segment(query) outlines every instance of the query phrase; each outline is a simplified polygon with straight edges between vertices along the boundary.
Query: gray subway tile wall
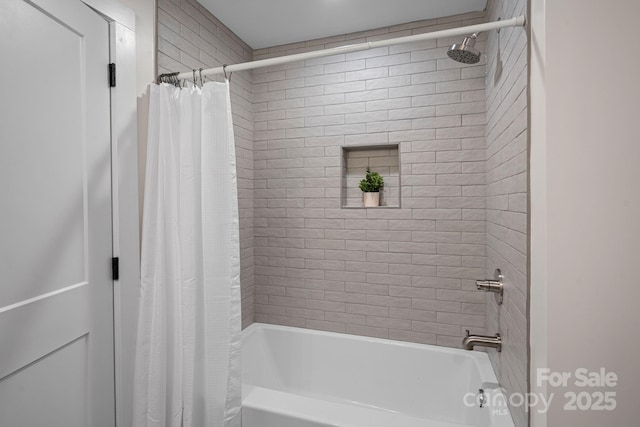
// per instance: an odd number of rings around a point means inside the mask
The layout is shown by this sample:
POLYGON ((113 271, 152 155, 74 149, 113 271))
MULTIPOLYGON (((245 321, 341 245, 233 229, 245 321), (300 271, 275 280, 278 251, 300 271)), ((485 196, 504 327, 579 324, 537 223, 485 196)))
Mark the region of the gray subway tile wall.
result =
MULTIPOLYGON (((191 69, 210 68, 224 64, 251 61, 253 50, 248 46, 195 0, 158 0, 158 73, 181 72, 191 69)), ((241 261, 242 319, 244 328, 253 322, 254 316, 253 283, 254 279, 253 232, 253 90, 252 72, 247 71, 232 74, 231 98, 236 149, 241 261)))
MULTIPOLYGON (((453 38, 380 48, 254 70, 255 321, 457 347, 466 328, 485 331, 485 295, 475 291, 474 280, 485 275, 485 62, 472 67, 450 61, 446 56, 446 48, 453 38), (400 174, 399 208, 341 209, 343 147, 380 146, 385 153, 379 170, 393 182, 395 172, 388 154, 389 146, 398 146, 400 174)), ((425 21, 255 51, 254 60, 343 45, 395 37, 484 22, 483 12, 439 20, 425 21)), ((350 175, 345 181, 355 189, 346 189, 352 207, 359 179, 350 175)), ((374 158, 366 158, 372 170, 376 170, 374 158)), ((477 46, 484 48, 482 37, 477 46)))
MULTIPOLYGON (((495 268, 501 268, 505 278, 504 304, 499 307, 491 295, 487 300, 487 330, 491 333, 500 332, 503 337, 503 348, 501 353, 489 352, 490 359, 502 386, 510 393, 526 393, 528 373, 528 282, 527 278, 528 234, 527 214, 528 210, 528 97, 527 93, 528 77, 528 47, 527 33, 521 28, 509 28, 489 34, 487 46, 487 98, 486 102, 487 120, 486 126, 487 210, 487 277, 492 277, 495 268)), ((489 20, 527 14, 527 0, 489 0, 487 14, 489 20)), ((528 425, 528 415, 523 406, 510 408, 516 426, 521 427, 528 425)))

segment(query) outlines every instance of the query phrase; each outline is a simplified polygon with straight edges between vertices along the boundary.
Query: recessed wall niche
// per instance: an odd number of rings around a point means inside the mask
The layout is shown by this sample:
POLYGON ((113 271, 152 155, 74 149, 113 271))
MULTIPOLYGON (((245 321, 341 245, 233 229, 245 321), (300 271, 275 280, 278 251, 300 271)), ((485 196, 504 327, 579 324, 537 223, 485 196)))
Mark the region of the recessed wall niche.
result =
POLYGON ((397 144, 387 145, 342 147, 342 179, 341 202, 342 208, 364 208, 362 192, 359 187, 359 183, 364 178, 368 167, 373 172, 378 172, 384 179, 384 186, 380 192, 380 208, 399 208, 401 204, 400 197, 400 184, 399 151, 397 144))

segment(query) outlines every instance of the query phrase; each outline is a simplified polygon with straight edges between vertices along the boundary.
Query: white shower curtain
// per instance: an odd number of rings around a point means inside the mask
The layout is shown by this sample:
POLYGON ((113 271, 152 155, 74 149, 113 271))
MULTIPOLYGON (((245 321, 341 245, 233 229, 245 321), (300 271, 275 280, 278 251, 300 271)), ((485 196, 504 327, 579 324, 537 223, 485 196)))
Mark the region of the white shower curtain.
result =
POLYGON ((239 231, 235 150, 228 82, 223 83, 209 82, 201 89, 180 89, 167 84, 152 85, 150 93, 149 129, 144 200, 141 265, 142 285, 138 331, 134 400, 134 427, 241 427, 240 335, 241 331, 239 231))

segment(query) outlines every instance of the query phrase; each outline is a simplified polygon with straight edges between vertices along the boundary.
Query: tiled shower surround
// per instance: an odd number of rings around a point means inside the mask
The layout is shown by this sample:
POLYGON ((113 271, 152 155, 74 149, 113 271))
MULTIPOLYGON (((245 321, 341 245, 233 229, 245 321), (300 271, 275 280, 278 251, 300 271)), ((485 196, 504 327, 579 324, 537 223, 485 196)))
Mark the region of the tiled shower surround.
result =
MULTIPOLYGON (((481 34, 477 47, 486 54, 477 66, 461 65, 446 58, 446 47, 460 38, 393 46, 233 74, 231 85, 238 164, 242 264, 243 326, 256 321, 458 347, 466 328, 475 333, 502 333, 504 341, 503 353, 489 352, 499 380, 509 393, 527 391, 526 257, 527 167, 526 33, 520 28, 481 34), (341 200, 343 159, 363 154, 343 148, 373 146, 367 163, 392 182, 400 177, 400 192, 392 207, 357 209, 357 190, 347 188, 341 200), (505 303, 498 308, 492 296, 476 291, 474 279, 490 277, 497 266, 506 276, 505 303), (399 170, 391 163, 397 145, 399 170), (375 160, 385 149, 389 156, 375 160)), ((159 72, 203 68, 462 26, 526 13, 526 0, 490 0, 486 11, 253 51, 194 0, 159 0, 158 25, 159 72)), ((523 408, 511 408, 517 426, 526 426, 527 418, 523 408)), ((357 187, 358 179, 349 174, 345 182, 357 187)), ((352 159, 359 168, 362 160, 352 159)))
MULTIPOLYGON (((488 352, 500 383, 511 393, 526 393, 528 365, 527 278, 527 211, 528 207, 527 186, 528 144, 527 128, 528 124, 527 93, 528 68, 527 34, 521 29, 508 29, 489 33, 487 45, 487 123, 486 127, 487 145, 486 153, 487 167, 487 277, 492 277, 494 268, 501 268, 505 278, 504 305, 498 306, 491 295, 487 300, 487 329, 489 333, 501 333, 504 343, 502 353, 488 352)), ((527 14, 527 0, 490 0, 487 8, 488 20, 527 14)), ((527 426, 527 414, 524 407, 510 407, 516 426, 527 426)))
MULTIPOLYGON (((375 49, 254 70, 254 99, 255 315, 257 321, 458 347, 466 327, 484 333, 486 296, 475 289, 474 280, 485 275, 485 62, 471 67, 447 59, 446 47, 455 41, 451 38, 375 49), (384 146, 399 145, 401 208, 341 209, 341 146, 384 146)), ((256 51, 253 58, 259 59, 387 38, 391 38, 484 22, 484 12, 437 20, 420 22, 256 51)))

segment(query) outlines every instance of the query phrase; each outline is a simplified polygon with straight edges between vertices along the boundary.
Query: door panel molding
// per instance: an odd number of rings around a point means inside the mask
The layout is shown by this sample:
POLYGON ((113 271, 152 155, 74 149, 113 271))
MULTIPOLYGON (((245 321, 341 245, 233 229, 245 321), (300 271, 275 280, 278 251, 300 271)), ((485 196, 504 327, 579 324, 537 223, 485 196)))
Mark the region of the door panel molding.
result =
POLYGON ((84 286, 89 283, 85 281, 63 288, 28 299, 0 308, 0 314, 7 312, 38 301, 70 291, 78 288, 79 287, 84 286))
POLYGON ((21 342, 19 346, 13 346, 0 352, 0 384, 7 377, 49 354, 54 352, 90 332, 86 326, 89 322, 90 315, 87 303, 89 290, 87 286, 80 286, 73 289, 48 298, 39 300, 2 313, 0 317, 0 342, 7 343, 21 342), (74 310, 60 310, 61 305, 78 307, 74 310), (45 322, 38 322, 37 319, 49 319, 45 322), (20 325, 20 330, 15 326, 20 325))

